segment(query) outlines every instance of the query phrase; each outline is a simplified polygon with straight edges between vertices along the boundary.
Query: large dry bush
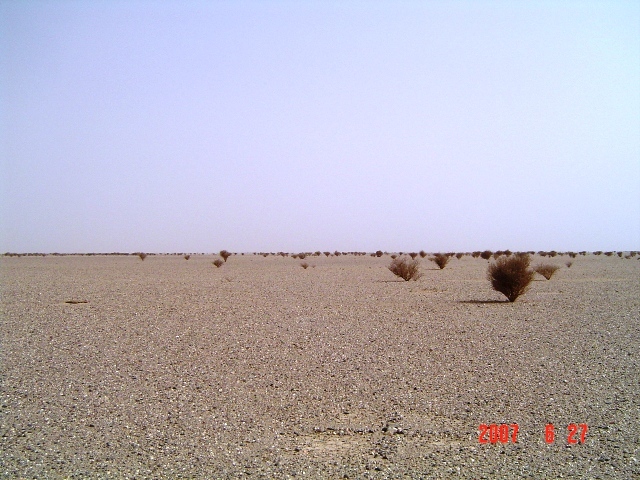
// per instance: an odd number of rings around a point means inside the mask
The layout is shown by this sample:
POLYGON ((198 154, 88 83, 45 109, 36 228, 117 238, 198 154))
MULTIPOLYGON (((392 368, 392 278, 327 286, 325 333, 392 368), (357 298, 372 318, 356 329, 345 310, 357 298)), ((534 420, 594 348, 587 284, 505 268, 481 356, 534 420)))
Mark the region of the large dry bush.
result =
POLYGON ((438 253, 428 259, 432 261, 437 264, 440 269, 444 269, 451 257, 445 254, 439 253, 438 253))
POLYGON ((391 263, 388 268, 392 273, 406 281, 413 280, 418 280, 422 275, 419 271, 419 261, 414 259, 410 260, 404 256, 399 258, 393 259, 391 263))
POLYGON ((533 270, 543 276, 548 280, 549 280, 560 267, 556 265, 543 263, 535 266, 533 270))
POLYGON ((487 276, 491 283, 493 289, 505 295, 510 302, 514 302, 519 296, 525 293, 534 276, 534 271, 530 269, 530 257, 526 254, 507 257, 503 255, 489 265, 487 276))

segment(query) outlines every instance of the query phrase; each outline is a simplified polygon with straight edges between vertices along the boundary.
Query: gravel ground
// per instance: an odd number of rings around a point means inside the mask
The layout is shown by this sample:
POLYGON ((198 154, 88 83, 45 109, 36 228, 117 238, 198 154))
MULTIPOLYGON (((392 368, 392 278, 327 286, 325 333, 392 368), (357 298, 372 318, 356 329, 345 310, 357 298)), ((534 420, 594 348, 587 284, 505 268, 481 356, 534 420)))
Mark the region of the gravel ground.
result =
POLYGON ((0 375, 0 475, 5 478, 375 478, 640 478, 640 260, 588 255, 574 259, 572 268, 564 266, 568 256, 547 260, 563 266, 549 282, 538 275, 529 292, 512 305, 491 289, 486 276, 487 261, 467 257, 452 260, 443 271, 422 259, 423 278, 416 282, 399 281, 386 269, 390 257, 311 257, 304 260, 313 266, 305 270, 292 258, 234 255, 222 268, 214 268, 211 256, 150 256, 143 262, 138 257, 94 256, 1 258, 0 375), (518 424, 517 443, 479 443, 479 424, 518 424), (567 425, 588 424, 585 444, 567 444, 567 425), (545 425, 555 425, 555 443, 545 443, 545 425))

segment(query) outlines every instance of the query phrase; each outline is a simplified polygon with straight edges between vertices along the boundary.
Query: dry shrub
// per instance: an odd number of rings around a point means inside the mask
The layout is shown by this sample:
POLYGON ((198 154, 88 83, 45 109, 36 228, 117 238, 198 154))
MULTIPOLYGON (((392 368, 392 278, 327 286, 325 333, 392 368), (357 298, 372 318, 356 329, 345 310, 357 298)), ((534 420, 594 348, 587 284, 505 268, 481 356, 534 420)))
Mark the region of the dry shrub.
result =
POLYGON ((220 259, 216 259, 216 260, 212 262, 215 266, 219 268, 219 267, 223 265, 225 263, 220 259))
POLYGON ((496 261, 490 264, 488 268, 487 276, 492 285, 493 289, 503 294, 508 298, 509 302, 513 302, 521 295, 525 293, 534 276, 534 271, 530 269, 530 257, 526 254, 521 255, 505 256, 499 257, 496 261))
POLYGON ((565 263, 568 268, 570 268, 572 266, 573 262, 572 261, 568 261, 565 263))
POLYGON ((393 254, 391 256, 392 259, 396 259, 398 256, 399 255, 393 254))
POLYGON ((191 259, 190 258, 190 255, 186 254, 188 255, 184 255, 184 259, 187 260, 191 259))
POLYGON ((302 262, 300 265, 303 269, 307 269, 309 266, 310 265, 306 262, 302 262))
POLYGON ((464 254, 462 253, 458 253, 455 255, 457 259, 461 259, 464 254))
POLYGON ((143 262, 147 256, 147 254, 140 252, 136 253, 137 256, 142 260, 143 262))
POLYGON ((418 280, 422 275, 419 271, 419 261, 414 259, 410 260, 405 257, 393 259, 391 263, 388 268, 392 273, 406 281, 413 280, 418 280))
POLYGON ((560 267, 556 265, 550 264, 538 264, 532 269, 536 272, 543 276, 548 280, 549 280, 560 267))
POLYGON ((432 261, 437 264, 440 269, 444 269, 451 257, 445 254, 438 253, 428 259, 432 261))
POLYGON ((331 254, 331 252, 330 252, 327 251, 323 252, 326 257, 329 257, 331 254))
POLYGON ((422 249, 419 253, 419 254, 421 258, 425 258, 427 255, 427 253, 423 250, 422 249))
POLYGON ((410 253, 409 254, 412 259, 415 259, 418 255, 419 254, 415 252, 412 252, 410 253))
POLYGON ((486 250, 480 253, 480 257, 483 259, 488 260, 490 259, 493 253, 489 250, 486 250))
POLYGON ((375 254, 377 257, 381 257, 383 254, 383 252, 379 250, 375 252, 375 254))
POLYGON ((231 253, 225 250, 223 250, 219 252, 220 257, 222 257, 224 261, 225 263, 230 255, 231 257, 231 253))
POLYGON ((302 259, 301 260, 305 258, 306 256, 306 254, 304 253, 299 253, 298 256, 298 258, 302 259))

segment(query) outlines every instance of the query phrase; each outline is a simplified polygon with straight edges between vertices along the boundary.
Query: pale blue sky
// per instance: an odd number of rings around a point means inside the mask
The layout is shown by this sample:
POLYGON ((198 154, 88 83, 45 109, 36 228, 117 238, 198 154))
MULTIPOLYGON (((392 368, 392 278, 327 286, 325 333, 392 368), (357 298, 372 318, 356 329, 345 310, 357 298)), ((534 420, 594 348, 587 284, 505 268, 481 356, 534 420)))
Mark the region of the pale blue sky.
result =
POLYGON ((0 251, 79 252, 141 251, 160 252, 349 250, 388 250, 467 251, 483 249, 640 250, 640 3, 636 1, 569 2, 465 1, 386 2, 298 1, 204 2, 137 1, 0 1, 0 251))

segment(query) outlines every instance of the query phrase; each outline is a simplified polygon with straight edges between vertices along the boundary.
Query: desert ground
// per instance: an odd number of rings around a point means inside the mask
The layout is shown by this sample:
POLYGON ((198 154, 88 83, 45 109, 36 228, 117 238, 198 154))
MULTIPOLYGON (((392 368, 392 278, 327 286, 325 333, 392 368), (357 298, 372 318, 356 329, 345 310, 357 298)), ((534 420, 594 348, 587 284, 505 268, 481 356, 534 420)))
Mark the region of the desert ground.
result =
POLYGON ((216 256, 149 255, 143 262, 135 256, 0 257, 1 310, 0 325, 0 477, 12 478, 640 478, 640 260, 614 256, 532 257, 532 263, 549 262, 563 267, 549 280, 537 275, 529 291, 512 304, 492 289, 486 277, 488 261, 476 257, 453 258, 443 271, 426 259, 421 260, 423 278, 405 283, 389 272, 390 256, 306 257, 306 271, 295 258, 236 254, 218 269, 212 263, 216 256), (509 442, 480 443, 480 424, 509 424, 509 442), (589 426, 583 443, 568 443, 570 424, 589 426), (545 442, 546 424, 554 424, 555 442, 545 442), (513 423, 519 425, 515 444, 512 440, 513 423))

